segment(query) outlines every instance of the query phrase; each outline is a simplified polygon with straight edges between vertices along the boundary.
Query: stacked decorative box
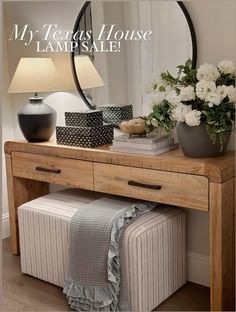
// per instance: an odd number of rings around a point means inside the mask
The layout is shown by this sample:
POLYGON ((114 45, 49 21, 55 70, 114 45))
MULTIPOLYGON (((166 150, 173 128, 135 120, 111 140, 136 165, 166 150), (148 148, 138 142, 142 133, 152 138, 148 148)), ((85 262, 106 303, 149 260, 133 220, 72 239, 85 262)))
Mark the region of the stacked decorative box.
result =
POLYGON ((101 110, 92 110, 84 112, 65 112, 65 126, 56 126, 56 138, 58 144, 83 147, 94 148, 102 145, 111 144, 114 137, 113 128, 113 124, 103 124, 103 114, 101 110))
POLYGON ((133 118, 133 109, 132 105, 117 106, 111 105, 103 105, 105 106, 100 106, 99 109, 102 110, 103 114, 103 121, 111 123, 117 126, 123 121, 125 120, 129 120, 133 118))

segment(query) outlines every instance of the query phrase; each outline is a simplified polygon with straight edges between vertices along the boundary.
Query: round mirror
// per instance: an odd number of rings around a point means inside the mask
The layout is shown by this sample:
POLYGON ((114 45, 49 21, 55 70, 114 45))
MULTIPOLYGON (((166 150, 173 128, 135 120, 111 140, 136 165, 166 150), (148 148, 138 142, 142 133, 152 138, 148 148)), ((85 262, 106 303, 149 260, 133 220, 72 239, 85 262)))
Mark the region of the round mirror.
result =
POLYGON ((161 72, 167 70, 174 74, 177 65, 182 64, 190 57, 194 67, 196 66, 197 50, 195 33, 191 19, 185 7, 181 2, 167 1, 90 1, 85 3, 77 18, 74 29, 73 41, 75 48, 71 56, 73 74, 77 88, 86 105, 91 109, 101 106, 110 105, 120 106, 133 105, 134 116, 143 115, 148 113, 150 109, 145 103, 144 86, 154 78, 160 76, 161 72))

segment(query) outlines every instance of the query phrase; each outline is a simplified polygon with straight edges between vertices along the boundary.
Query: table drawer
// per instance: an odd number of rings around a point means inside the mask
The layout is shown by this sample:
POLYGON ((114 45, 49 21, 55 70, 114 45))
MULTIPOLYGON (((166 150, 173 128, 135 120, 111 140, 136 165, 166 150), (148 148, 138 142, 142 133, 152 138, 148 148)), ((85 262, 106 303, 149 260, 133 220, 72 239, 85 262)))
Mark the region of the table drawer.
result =
POLYGON ((12 152, 12 165, 13 175, 19 177, 36 180, 52 183, 76 187, 80 188, 93 190, 93 163, 91 162, 76 160, 72 159, 62 158, 24 153, 16 152, 12 152))
POLYGON ((94 185, 96 191, 119 195, 136 198, 164 203, 184 207, 207 211, 208 209, 208 178, 201 176, 193 175, 146 169, 135 168, 123 166, 94 163, 94 185))

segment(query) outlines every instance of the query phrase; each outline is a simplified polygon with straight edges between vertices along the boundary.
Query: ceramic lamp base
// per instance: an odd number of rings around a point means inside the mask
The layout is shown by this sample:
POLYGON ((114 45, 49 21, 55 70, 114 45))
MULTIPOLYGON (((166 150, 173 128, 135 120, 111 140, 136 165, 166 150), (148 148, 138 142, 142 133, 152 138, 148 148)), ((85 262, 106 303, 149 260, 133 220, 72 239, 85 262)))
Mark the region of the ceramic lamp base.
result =
POLYGON ((43 98, 39 97, 34 97, 29 99, 29 103, 26 104, 21 111, 18 112, 18 119, 20 128, 26 140, 30 142, 39 142, 48 141, 51 137, 55 129, 56 123, 56 119, 57 115, 55 110, 48 105, 43 102, 43 98))

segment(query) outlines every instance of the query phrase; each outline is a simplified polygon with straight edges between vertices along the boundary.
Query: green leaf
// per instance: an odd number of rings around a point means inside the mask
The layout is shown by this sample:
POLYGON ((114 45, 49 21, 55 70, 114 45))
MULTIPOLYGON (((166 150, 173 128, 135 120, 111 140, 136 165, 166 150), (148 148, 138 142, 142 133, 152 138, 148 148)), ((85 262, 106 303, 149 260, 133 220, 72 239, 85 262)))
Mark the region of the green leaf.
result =
POLYGON ((153 84, 153 90, 155 91, 157 89, 158 85, 157 84, 153 84))
POLYGON ((186 67, 190 69, 192 69, 192 61, 193 60, 189 59, 185 62, 185 67, 186 67))
POLYGON ((165 92, 166 90, 164 86, 160 86, 159 89, 160 92, 165 92))

